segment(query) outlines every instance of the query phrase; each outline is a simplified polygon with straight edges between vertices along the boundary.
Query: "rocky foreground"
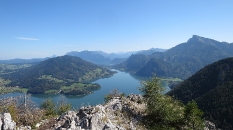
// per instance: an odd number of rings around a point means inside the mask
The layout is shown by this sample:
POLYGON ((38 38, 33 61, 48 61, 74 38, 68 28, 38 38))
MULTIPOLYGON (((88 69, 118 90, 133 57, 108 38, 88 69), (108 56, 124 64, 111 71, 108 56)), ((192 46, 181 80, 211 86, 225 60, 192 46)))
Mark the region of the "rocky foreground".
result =
MULTIPOLYGON (((55 119, 45 120, 41 122, 36 124, 35 129, 42 130, 99 130, 142 130, 146 129, 144 125, 141 122, 143 115, 145 115, 145 104, 142 103, 142 96, 138 95, 133 95, 133 94, 126 97, 117 97, 113 98, 107 103, 103 105, 90 106, 82 107, 78 112, 72 111, 68 111, 64 113, 59 117, 55 119)), ((9 113, 5 113, 1 115, 0 126, 0 130, 32 130, 31 126, 26 126, 16 127, 16 123, 11 119, 11 115, 9 113)), ((205 130, 216 130, 215 126, 213 123, 206 121, 206 126, 205 130)))

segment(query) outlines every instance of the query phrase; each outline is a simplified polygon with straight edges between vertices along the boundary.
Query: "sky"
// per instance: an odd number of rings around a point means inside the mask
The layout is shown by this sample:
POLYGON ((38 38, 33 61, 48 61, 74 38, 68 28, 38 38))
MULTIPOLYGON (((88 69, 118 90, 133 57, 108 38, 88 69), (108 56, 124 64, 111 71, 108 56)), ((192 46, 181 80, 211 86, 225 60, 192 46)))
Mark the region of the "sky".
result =
POLYGON ((55 55, 59 56, 64 55, 68 52, 73 51, 79 51, 86 50, 95 51, 100 50, 109 53, 127 52, 129 51, 146 50, 152 48, 159 48, 168 49, 186 41, 194 35, 198 35, 204 37, 226 42, 233 43, 233 0, 0 0, 0 59, 24 58, 24 59, 49 57, 55 55))

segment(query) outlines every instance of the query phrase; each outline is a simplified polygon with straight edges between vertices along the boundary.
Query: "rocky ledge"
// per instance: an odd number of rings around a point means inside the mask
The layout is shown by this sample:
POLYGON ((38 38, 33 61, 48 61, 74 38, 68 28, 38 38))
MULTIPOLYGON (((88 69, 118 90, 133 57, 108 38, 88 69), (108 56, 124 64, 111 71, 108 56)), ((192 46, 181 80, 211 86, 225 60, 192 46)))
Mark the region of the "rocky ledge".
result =
POLYGON ((107 103, 103 105, 89 106, 80 108, 79 112, 69 111, 61 115, 56 121, 56 122, 51 129, 62 130, 68 129, 71 130, 82 130, 86 129, 97 130, 126 130, 130 129, 133 130, 140 129, 144 129, 144 127, 139 124, 139 123, 142 118, 143 113, 145 106, 144 104, 140 104, 138 100, 143 98, 139 95, 135 96, 136 95, 131 95, 126 98, 122 97, 123 98, 117 97, 113 98, 107 103))
MULTIPOLYGON (((127 97, 115 97, 111 99, 108 103, 101 105, 92 106, 88 106, 80 108, 78 112, 72 111, 68 111, 64 113, 56 119, 49 120, 45 120, 40 123, 36 124, 36 129, 43 130, 142 130, 147 129, 140 122, 145 114, 145 105, 142 101, 142 95, 138 95, 132 94, 127 97)), ((22 126, 16 129, 16 123, 11 119, 11 115, 9 113, 5 113, 1 115, 0 126, 0 130, 31 130, 31 126, 22 126)), ((205 130, 218 130, 212 122, 206 121, 205 123, 206 127, 205 130)))

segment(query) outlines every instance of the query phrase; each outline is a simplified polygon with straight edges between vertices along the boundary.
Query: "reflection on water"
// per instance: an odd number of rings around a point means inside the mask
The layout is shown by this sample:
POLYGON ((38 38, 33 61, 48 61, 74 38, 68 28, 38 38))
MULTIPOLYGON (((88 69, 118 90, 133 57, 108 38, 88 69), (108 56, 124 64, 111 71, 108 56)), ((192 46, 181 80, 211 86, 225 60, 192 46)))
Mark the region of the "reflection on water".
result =
MULTIPOLYGON (((140 79, 137 78, 139 77, 135 77, 125 72, 120 72, 122 71, 115 70, 115 71, 119 72, 112 76, 112 77, 100 79, 93 82, 91 83, 97 83, 101 85, 101 89, 93 92, 94 93, 84 96, 66 96, 67 100, 72 104, 72 107, 77 108, 83 105, 93 105, 100 104, 104 103, 104 97, 105 95, 110 93, 112 90, 117 89, 121 92, 126 94, 127 95, 132 93, 136 94, 140 94, 141 93, 139 89, 140 86, 141 88, 141 83, 140 79)), ((48 98, 52 98, 55 102, 59 98, 60 94, 49 95, 37 94, 33 94, 32 96, 31 94, 31 99, 35 102, 40 105, 42 102, 43 101, 48 98)), ((21 94, 19 93, 8 93, 10 94, 0 95, 0 98, 11 96, 18 96, 21 94)), ((166 82, 164 82, 161 84, 167 88, 168 88, 166 82)), ((166 90, 169 91, 168 89, 166 90)))

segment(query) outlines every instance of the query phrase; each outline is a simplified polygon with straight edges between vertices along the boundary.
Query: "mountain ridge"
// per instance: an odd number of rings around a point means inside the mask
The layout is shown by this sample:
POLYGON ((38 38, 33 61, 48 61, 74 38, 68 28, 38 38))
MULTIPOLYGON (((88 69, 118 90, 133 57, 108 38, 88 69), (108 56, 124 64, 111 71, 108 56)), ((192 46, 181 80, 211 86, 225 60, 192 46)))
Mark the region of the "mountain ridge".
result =
MULTIPOLYGON (((233 56, 233 44, 228 43, 224 42, 220 42, 210 39, 195 35, 187 41, 169 49, 164 52, 156 52, 150 55, 146 56, 147 58, 146 64, 140 69, 133 73, 139 76, 144 76, 149 77, 153 76, 153 73, 157 74, 157 76, 162 77, 171 77, 185 79, 187 78, 196 72, 203 67, 218 60, 232 56, 233 56), (151 73, 145 75, 144 71, 150 72, 151 73), (160 70, 164 72, 163 74, 155 70, 160 70), (170 67, 161 67, 163 66, 167 66, 168 63, 170 67), (154 62, 149 62, 152 58, 154 62), (160 67, 156 65, 161 64, 160 67)), ((122 65, 126 64, 130 64, 129 58, 125 61, 115 66, 116 69, 129 70, 131 70, 130 66, 127 68, 122 65)))
POLYGON ((229 57, 231 58, 226 58, 213 63, 206 66, 184 81, 178 85, 173 89, 167 93, 167 94, 176 98, 186 104, 188 101, 195 100, 201 110, 205 113, 204 117, 208 120, 215 123, 219 127, 225 129, 233 129, 233 116, 231 111, 233 110, 233 82, 232 83, 233 75, 233 57, 229 57))

